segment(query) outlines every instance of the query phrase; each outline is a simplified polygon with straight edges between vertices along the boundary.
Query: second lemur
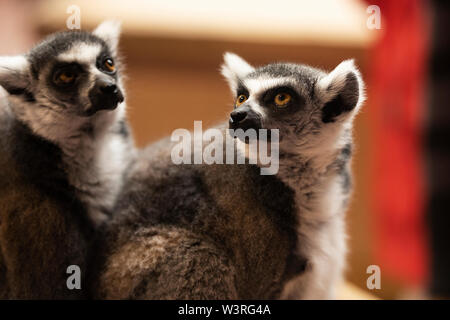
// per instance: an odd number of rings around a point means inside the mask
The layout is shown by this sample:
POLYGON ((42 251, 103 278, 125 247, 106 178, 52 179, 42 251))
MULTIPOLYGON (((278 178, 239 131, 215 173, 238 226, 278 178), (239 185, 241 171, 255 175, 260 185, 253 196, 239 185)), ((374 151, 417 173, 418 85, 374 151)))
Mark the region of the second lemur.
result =
MULTIPOLYGON (((171 151, 174 145, 167 139, 147 148, 133 167, 131 176, 118 200, 117 215, 108 227, 99 252, 103 255, 98 264, 97 283, 94 288, 97 298, 180 299, 327 299, 335 297, 336 286, 343 276, 346 251, 345 215, 351 188, 350 162, 352 151, 352 130, 353 120, 363 101, 363 84, 359 72, 351 61, 344 61, 329 73, 308 66, 288 63, 277 63, 255 68, 236 55, 226 54, 222 72, 230 84, 235 100, 229 123, 230 129, 279 129, 279 172, 274 175, 261 175, 259 165, 206 165, 176 165, 171 160, 171 151)), ((246 142, 235 139, 238 152, 246 153, 246 142)), ((223 127, 224 142, 229 132, 223 127)))

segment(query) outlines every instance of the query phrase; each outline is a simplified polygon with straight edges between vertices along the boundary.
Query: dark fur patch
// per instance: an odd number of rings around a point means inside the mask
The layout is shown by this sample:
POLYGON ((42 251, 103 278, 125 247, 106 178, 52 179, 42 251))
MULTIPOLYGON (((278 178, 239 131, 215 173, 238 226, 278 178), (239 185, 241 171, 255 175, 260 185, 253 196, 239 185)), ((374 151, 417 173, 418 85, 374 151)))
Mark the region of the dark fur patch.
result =
POLYGON ((128 125, 126 122, 126 121, 123 120, 119 122, 119 126, 118 133, 125 138, 128 138, 130 135, 130 133, 128 125))
POLYGON ((350 191, 352 187, 352 183, 351 176, 350 172, 347 170, 343 170, 341 173, 342 178, 342 182, 343 192, 347 195, 350 191))
POLYGON ((84 208, 78 200, 74 197, 75 191, 68 181, 66 173, 62 164, 61 151, 57 146, 33 134, 28 127, 17 120, 13 129, 14 133, 11 137, 11 145, 12 157, 14 158, 18 171, 22 173, 26 178, 30 182, 60 203, 66 203, 74 205, 77 209, 78 214, 74 216, 83 226, 82 229, 87 231, 92 230, 91 224, 87 219, 87 214, 84 208))
POLYGON ((289 280, 296 276, 297 276, 305 271, 307 267, 307 261, 308 260, 293 253, 288 257, 285 272, 285 280, 289 280))
MULTIPOLYGON (((193 167, 185 166, 171 168, 171 175, 159 180, 154 181, 150 179, 140 183, 141 188, 127 193, 118 203, 117 212, 127 208, 131 203, 135 208, 137 213, 145 220, 148 225, 164 224, 171 225, 184 225, 190 227, 198 218, 200 213, 209 211, 208 215, 212 215, 217 214, 217 209, 213 206, 200 176, 193 167), (148 189, 148 193, 142 191, 148 189)), ((202 223, 200 220, 195 223, 202 223)))
MULTIPOLYGON (((296 234, 297 220, 294 192, 275 176, 264 176, 260 174, 260 168, 254 165, 236 166, 221 165, 217 166, 172 165, 169 160, 152 165, 151 172, 144 176, 140 174, 133 177, 124 188, 124 193, 119 199, 115 219, 102 240, 99 251, 106 255, 97 258, 94 269, 100 273, 108 252, 114 251, 121 242, 117 243, 118 238, 126 242, 129 236, 134 238, 142 227, 164 226, 190 230, 217 249, 225 259, 229 259, 238 274, 234 284, 240 298, 254 298, 258 297, 275 298, 280 293, 283 283, 304 270, 302 258, 293 256, 296 249, 297 238, 296 234), (244 198, 258 207, 238 205, 244 198), (236 194, 236 185, 240 186, 241 197, 229 197, 230 193, 236 194), (273 251, 281 255, 274 260, 273 251), (222 202, 225 198, 238 203, 222 202), (244 222, 248 217, 252 217, 252 221, 244 222), (274 243, 269 244, 272 238, 274 243)), ((147 279, 136 287, 136 293, 141 294, 150 287, 154 287, 155 281, 171 281, 170 277, 159 279, 147 279)), ((219 278, 223 275, 215 275, 208 270, 208 264, 201 264, 192 269, 197 273, 205 270, 205 276, 219 278)), ((188 256, 177 258, 173 257, 174 263, 179 260, 181 265, 193 257, 188 256)), ((185 281, 173 275, 175 281, 185 281)), ((176 292, 188 296, 188 292, 176 292)), ((156 298, 158 293, 152 292, 156 298)))
POLYGON ((322 122, 327 123, 334 122, 338 116, 346 112, 353 110, 356 106, 359 96, 359 86, 356 75, 353 73, 348 73, 346 79, 346 83, 344 87, 338 95, 333 99, 327 103, 325 105, 322 110, 322 122))
POLYGON ((260 105, 264 107, 265 110, 268 114, 271 119, 284 118, 288 118, 292 117, 292 115, 297 113, 304 106, 305 102, 305 98, 301 96, 297 93, 295 89, 289 86, 279 86, 267 90, 261 94, 260 99, 260 105), (286 93, 290 95, 291 99, 283 108, 277 107, 274 101, 275 96, 280 93, 286 93))
POLYGON ((14 95, 23 96, 24 100, 28 102, 34 102, 36 101, 34 96, 33 93, 23 88, 8 88, 6 89, 10 95, 14 95))
POLYGON ((80 64, 75 62, 65 63, 57 62, 52 65, 51 70, 48 74, 46 80, 46 86, 52 90, 52 94, 49 98, 54 101, 51 101, 57 105, 68 104, 80 104, 80 96, 79 87, 88 80, 88 71, 89 66, 80 64), (73 83, 67 84, 57 82, 59 75, 64 72, 68 72, 76 77, 76 79, 73 83))
POLYGON ((352 154, 352 144, 349 143, 345 145, 341 152, 341 155, 348 161, 352 154))
POLYGON ((295 200, 295 192, 285 184, 275 175, 261 175, 259 166, 253 165, 248 165, 248 170, 251 174, 252 180, 248 182, 251 187, 253 193, 259 203, 265 208, 267 213, 278 228, 280 232, 286 233, 289 237, 291 245, 291 251, 295 250, 297 237, 296 230, 298 222, 297 219, 295 200))
POLYGON ((0 162, 2 166, 0 188, 0 222, 3 226, 0 230, 0 247, 3 256, 0 256, 0 294, 5 294, 4 298, 21 299, 74 299, 86 297, 86 290, 68 290, 66 284, 67 275, 66 270, 69 265, 79 265, 82 271, 82 286, 86 285, 85 279, 90 242, 93 237, 93 227, 87 219, 86 210, 76 197, 75 192, 68 182, 61 159, 61 152, 55 145, 33 134, 24 124, 11 119, 7 127, 0 128, 0 162))
POLYGON ((343 188, 344 193, 349 193, 351 189, 352 185, 351 176, 347 165, 351 158, 352 152, 352 145, 350 144, 346 144, 335 161, 333 165, 336 169, 338 173, 341 177, 341 181, 343 188))
POLYGON ((247 88, 242 84, 243 83, 239 81, 238 86, 236 92, 236 96, 238 96, 242 94, 246 95, 247 97, 249 96, 249 92, 247 88))

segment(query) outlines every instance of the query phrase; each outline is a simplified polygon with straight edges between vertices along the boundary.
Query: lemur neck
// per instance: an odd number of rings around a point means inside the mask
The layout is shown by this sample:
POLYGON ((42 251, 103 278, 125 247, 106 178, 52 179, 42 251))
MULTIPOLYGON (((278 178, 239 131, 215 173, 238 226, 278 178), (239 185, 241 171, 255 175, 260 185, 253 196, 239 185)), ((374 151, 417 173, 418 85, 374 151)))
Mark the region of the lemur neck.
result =
POLYGON ((61 167, 65 172, 68 182, 74 189, 77 196, 86 207, 90 218, 96 225, 106 219, 115 202, 117 196, 122 184, 123 173, 128 166, 134 150, 131 138, 128 133, 128 129, 124 113, 124 105, 120 105, 113 111, 101 111, 90 117, 81 117, 61 114, 48 109, 41 108, 34 105, 29 108, 25 108, 18 106, 15 110, 16 117, 30 128, 33 133, 57 146, 61 151, 61 167))
MULTIPOLYGON (((92 158, 99 155, 99 151, 107 140, 112 138, 115 133, 119 132, 119 123, 124 120, 115 112, 106 112, 100 113, 88 118, 80 118, 72 119, 73 123, 66 128, 61 128, 61 124, 55 124, 54 131, 59 131, 56 135, 48 137, 50 140, 54 139, 54 141, 61 149, 69 165, 72 160, 76 160, 74 164, 75 166, 82 163, 92 161, 92 158)), ((71 121, 69 117, 66 122, 71 121)))
POLYGON ((309 197, 313 193, 327 189, 327 185, 337 176, 341 173, 343 169, 348 163, 351 157, 352 142, 350 136, 340 137, 338 143, 329 144, 316 147, 299 149, 294 148, 290 151, 280 150, 280 159, 278 176, 299 194, 305 194, 309 197))
POLYGON ((75 187, 80 198, 88 207, 89 214, 94 223, 99 224, 108 218, 115 203, 116 198, 122 186, 124 173, 133 158, 133 145, 128 133, 126 120, 111 113, 102 115, 90 123, 85 124, 75 136, 61 147, 70 183, 75 187))
POLYGON ((302 176, 307 170, 312 175, 318 177, 332 174, 337 163, 347 162, 351 156, 352 142, 351 128, 343 127, 338 130, 333 131, 329 134, 315 137, 301 146, 289 146, 282 145, 279 152, 280 160, 280 169, 284 169, 288 175, 290 168, 299 174, 293 174, 293 176, 302 176))

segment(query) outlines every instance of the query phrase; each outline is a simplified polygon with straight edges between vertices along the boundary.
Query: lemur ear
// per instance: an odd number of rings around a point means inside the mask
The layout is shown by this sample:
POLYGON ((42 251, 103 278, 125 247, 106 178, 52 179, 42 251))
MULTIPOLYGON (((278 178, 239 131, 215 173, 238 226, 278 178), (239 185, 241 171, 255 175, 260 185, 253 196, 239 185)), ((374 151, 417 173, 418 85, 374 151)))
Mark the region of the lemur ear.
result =
POLYGON ((357 111, 364 100, 364 85, 360 73, 354 64, 354 60, 347 60, 342 62, 331 72, 317 82, 316 88, 316 93, 323 103, 322 116, 322 121, 326 123, 336 121, 342 114, 342 116, 354 114, 352 111, 357 111))
POLYGON ((0 85, 10 94, 17 94, 21 93, 28 87, 30 82, 29 73, 29 63, 25 56, 20 55, 18 56, 0 56, 0 85))
POLYGON ((93 34, 104 40, 109 47, 113 51, 114 55, 117 51, 120 36, 121 28, 121 22, 113 20, 109 20, 101 23, 93 32, 93 34))
POLYGON ((239 79, 243 78, 248 74, 255 70, 254 68, 243 59, 237 55, 233 53, 228 52, 224 54, 224 62, 221 68, 221 73, 226 79, 229 84, 232 91, 236 91, 238 85, 239 79))

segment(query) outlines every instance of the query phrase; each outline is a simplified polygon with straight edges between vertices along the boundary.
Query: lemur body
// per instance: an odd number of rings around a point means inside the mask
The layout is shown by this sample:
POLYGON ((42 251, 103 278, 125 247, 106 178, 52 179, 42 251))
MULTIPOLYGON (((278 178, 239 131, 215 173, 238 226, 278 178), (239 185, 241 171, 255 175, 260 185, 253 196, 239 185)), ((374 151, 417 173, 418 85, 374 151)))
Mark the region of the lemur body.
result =
MULTIPOLYGON (((345 61, 330 73, 301 65, 287 64, 274 64, 255 69, 236 55, 227 54, 222 71, 237 98, 235 108, 231 114, 230 127, 234 129, 279 129, 279 172, 273 176, 261 176, 258 165, 174 165, 169 156, 174 145, 165 140, 147 148, 139 157, 117 203, 116 217, 106 228, 99 251, 102 255, 97 263, 97 280, 94 290, 96 298, 181 299, 262 299, 285 298, 322 299, 333 298, 336 285, 342 276, 345 257, 345 238, 344 217, 350 186, 351 129, 353 119, 363 100, 362 83, 359 73, 351 61, 345 61)), ((249 154, 246 143, 236 138, 235 143, 239 152, 249 154)))
POLYGON ((131 178, 125 186, 116 210, 116 216, 107 227, 101 246, 97 250, 99 259, 98 282, 93 282, 94 296, 101 299, 192 299, 273 298, 278 295, 284 278, 292 276, 285 273, 286 260, 295 243, 295 218, 290 190, 275 177, 260 175, 260 168, 255 165, 176 165, 171 162, 171 149, 175 144, 166 139, 144 150, 132 169, 131 178), (272 194, 276 199, 269 199, 272 194))
POLYGON ((244 94, 247 100, 231 114, 231 122, 237 118, 230 126, 240 128, 279 128, 280 132, 279 152, 280 156, 278 178, 293 190, 297 221, 296 229, 297 239, 295 250, 296 256, 307 261, 304 271, 283 285, 280 298, 321 299, 335 298, 336 288, 343 275, 345 265, 346 249, 345 214, 351 189, 351 180, 350 163, 352 151, 352 133, 353 119, 364 100, 363 85, 359 71, 355 67, 352 61, 344 61, 331 72, 327 74, 320 70, 305 66, 290 64, 274 64, 255 69, 240 58, 229 54, 222 71, 237 95, 244 94), (280 97, 285 98, 286 92, 290 97, 286 104, 279 103, 275 100, 280 97), (240 109, 246 109, 247 118, 240 120, 240 109), (275 103, 267 103, 267 92, 269 98, 274 99, 275 103))
POLYGON ((8 95, 0 104, 0 177, 0 297, 25 299, 74 298, 86 297, 85 278, 92 240, 96 229, 110 215, 133 155, 133 146, 126 122, 121 80, 115 64, 120 26, 113 22, 104 22, 93 33, 74 31, 54 34, 39 44, 26 55, 13 57, 0 57, 0 85, 6 89, 8 95), (66 272, 69 265, 79 265, 83 276, 82 290, 69 290, 66 281, 69 276, 66 272))

